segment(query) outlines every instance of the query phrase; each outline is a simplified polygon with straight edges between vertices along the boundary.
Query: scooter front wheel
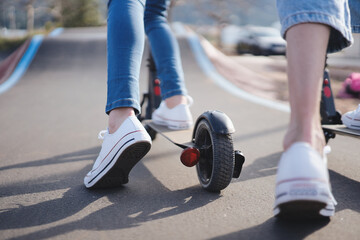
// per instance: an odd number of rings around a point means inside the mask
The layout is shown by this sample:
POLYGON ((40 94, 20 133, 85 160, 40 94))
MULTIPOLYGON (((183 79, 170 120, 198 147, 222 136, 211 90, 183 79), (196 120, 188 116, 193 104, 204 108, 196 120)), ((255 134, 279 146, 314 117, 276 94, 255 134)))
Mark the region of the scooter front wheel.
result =
POLYGON ((202 119, 197 126, 194 139, 195 145, 200 150, 200 159, 196 166, 198 176, 201 186, 205 189, 212 192, 217 192, 222 190, 230 184, 233 174, 235 161, 232 137, 230 134, 221 134, 213 132, 209 123, 206 119, 202 119))

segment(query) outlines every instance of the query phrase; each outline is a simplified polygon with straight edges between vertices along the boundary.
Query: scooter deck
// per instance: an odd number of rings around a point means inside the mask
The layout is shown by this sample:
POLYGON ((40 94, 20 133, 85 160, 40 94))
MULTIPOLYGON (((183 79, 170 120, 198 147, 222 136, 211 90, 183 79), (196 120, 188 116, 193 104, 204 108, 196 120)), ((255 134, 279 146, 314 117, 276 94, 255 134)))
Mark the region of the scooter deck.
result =
POLYGON ((340 135, 344 135, 353 137, 360 138, 360 130, 356 130, 347 128, 345 125, 322 125, 322 128, 333 132, 340 135))
POLYGON ((145 122, 144 120, 144 125, 148 125, 150 127, 155 131, 167 139, 174 144, 179 146, 180 147, 185 148, 193 145, 193 144, 191 140, 193 131, 193 128, 188 129, 184 130, 172 130, 165 126, 155 124, 152 120, 146 120, 145 122))

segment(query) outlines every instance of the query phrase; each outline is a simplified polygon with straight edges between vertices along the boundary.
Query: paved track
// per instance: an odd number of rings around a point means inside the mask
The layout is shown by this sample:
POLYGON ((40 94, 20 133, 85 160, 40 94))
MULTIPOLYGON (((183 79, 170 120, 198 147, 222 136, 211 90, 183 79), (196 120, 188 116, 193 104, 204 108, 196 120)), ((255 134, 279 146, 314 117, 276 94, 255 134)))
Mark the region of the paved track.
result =
MULTIPOLYGON (((117 189, 89 191, 82 185, 83 177, 91 167, 100 149, 97 133, 106 127, 106 116, 104 112, 106 89, 106 53, 105 28, 68 30, 58 37, 45 39, 28 71, 15 87, 0 96, 0 239, 226 239, 359 239, 360 207, 360 145, 358 140, 339 136, 330 142, 333 150, 329 158, 329 165, 334 194, 339 203, 336 214, 330 221, 310 222, 289 222, 279 221, 272 217, 273 198, 276 168, 281 152, 281 143, 289 116, 285 113, 248 102, 233 96, 221 89, 202 73, 185 38, 179 38, 188 88, 195 101, 192 110, 195 117, 207 110, 216 109, 227 113, 232 120, 237 131, 233 136, 235 148, 244 151, 246 161, 242 175, 221 193, 208 193, 200 188, 194 168, 183 167, 178 159, 181 150, 159 136, 154 142, 151 151, 131 172, 129 184, 117 189)), ((141 82, 144 87, 147 69, 143 66, 141 82)))

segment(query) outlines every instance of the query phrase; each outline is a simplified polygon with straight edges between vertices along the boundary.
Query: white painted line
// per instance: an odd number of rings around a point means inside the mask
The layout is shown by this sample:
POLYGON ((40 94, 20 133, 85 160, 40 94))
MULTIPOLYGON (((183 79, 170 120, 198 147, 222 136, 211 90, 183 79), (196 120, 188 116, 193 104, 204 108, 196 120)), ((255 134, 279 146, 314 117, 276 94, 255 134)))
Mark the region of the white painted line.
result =
POLYGON ((171 25, 172 29, 177 36, 187 36, 188 34, 185 28, 184 29, 184 25, 180 22, 173 22, 171 25))
POLYGON ((55 37, 61 34, 64 30, 64 28, 57 28, 55 29, 48 34, 49 37, 55 37))
POLYGON ((5 92, 15 85, 25 73, 27 70, 43 40, 43 35, 34 35, 27 49, 22 57, 14 70, 14 71, 6 81, 0 85, 0 94, 4 93, 5 92))

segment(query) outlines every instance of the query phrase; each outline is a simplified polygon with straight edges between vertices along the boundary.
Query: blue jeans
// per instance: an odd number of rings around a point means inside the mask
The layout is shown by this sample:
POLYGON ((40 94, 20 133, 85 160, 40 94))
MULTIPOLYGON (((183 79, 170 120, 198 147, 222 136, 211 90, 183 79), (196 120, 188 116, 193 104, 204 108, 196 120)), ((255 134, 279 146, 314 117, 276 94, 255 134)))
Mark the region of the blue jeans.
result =
POLYGON ((161 84, 160 83, 162 98, 165 99, 177 95, 187 95, 186 91, 178 43, 169 26, 166 19, 167 13, 168 0, 147 0, 145 5, 145 0, 110 0, 108 4, 107 35, 108 86, 106 112, 107 113, 116 108, 123 107, 133 107, 136 113, 140 113, 139 84, 139 77, 141 61, 144 49, 145 32, 148 38, 161 84))
POLYGON ((307 22, 320 23, 329 25, 331 28, 328 50, 329 53, 338 51, 348 46, 353 42, 352 31, 358 33, 360 32, 360 0, 277 0, 277 5, 279 17, 282 26, 281 33, 284 38, 286 37, 286 31, 291 27, 297 24, 307 22))

